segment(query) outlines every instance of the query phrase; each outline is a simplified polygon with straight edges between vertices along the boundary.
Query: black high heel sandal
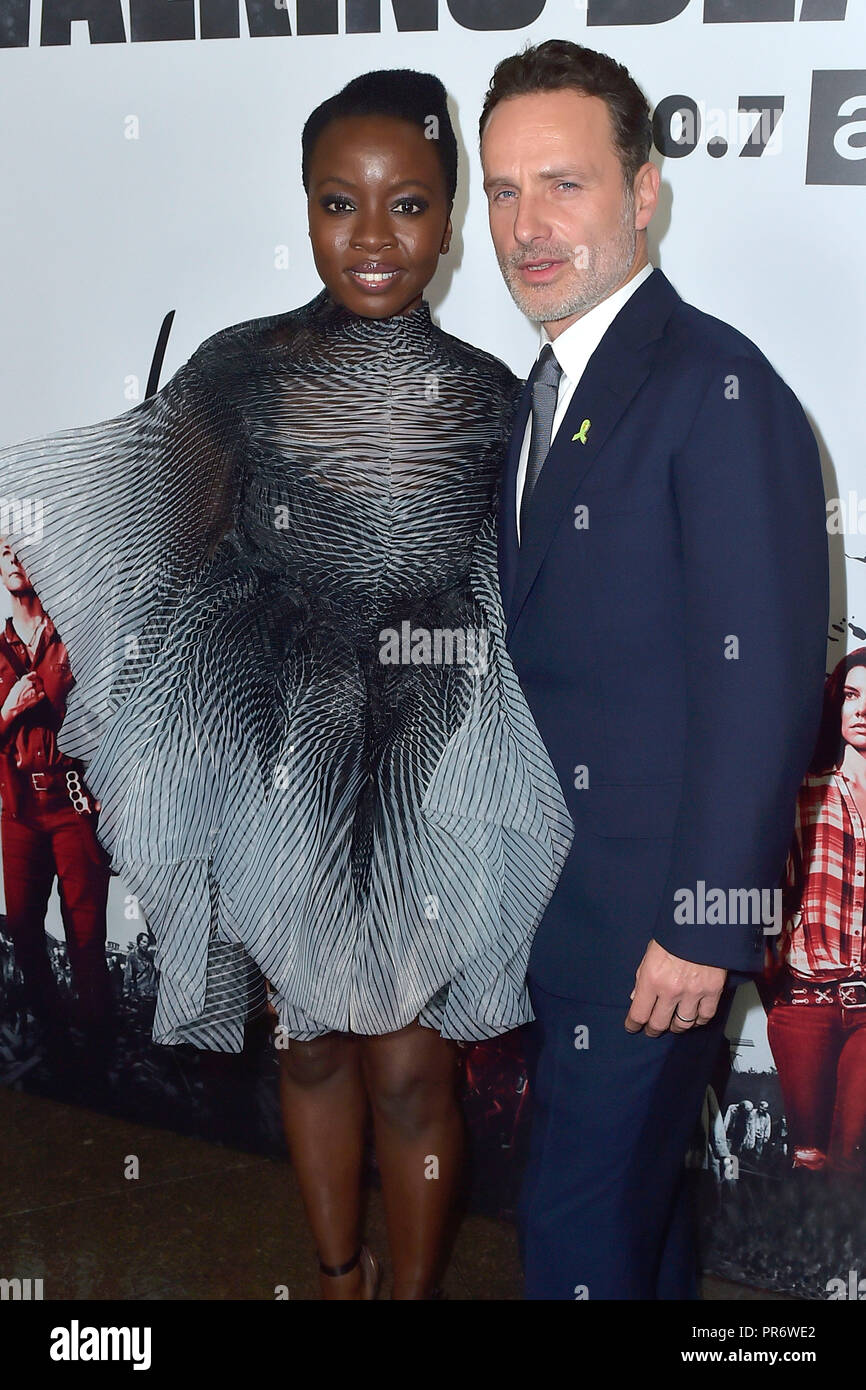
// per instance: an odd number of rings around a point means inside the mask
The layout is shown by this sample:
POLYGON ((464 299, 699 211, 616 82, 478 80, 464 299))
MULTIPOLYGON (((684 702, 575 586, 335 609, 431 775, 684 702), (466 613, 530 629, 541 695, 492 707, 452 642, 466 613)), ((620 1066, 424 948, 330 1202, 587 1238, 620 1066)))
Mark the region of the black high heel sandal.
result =
POLYGON ((366 1245, 362 1244, 350 1259, 341 1265, 331 1266, 319 1260, 319 1269, 321 1273, 330 1278, 338 1278, 350 1273, 364 1260, 367 1273, 365 1287, 370 1290, 369 1297, 372 1301, 378 1297, 382 1274, 380 1263, 366 1245))

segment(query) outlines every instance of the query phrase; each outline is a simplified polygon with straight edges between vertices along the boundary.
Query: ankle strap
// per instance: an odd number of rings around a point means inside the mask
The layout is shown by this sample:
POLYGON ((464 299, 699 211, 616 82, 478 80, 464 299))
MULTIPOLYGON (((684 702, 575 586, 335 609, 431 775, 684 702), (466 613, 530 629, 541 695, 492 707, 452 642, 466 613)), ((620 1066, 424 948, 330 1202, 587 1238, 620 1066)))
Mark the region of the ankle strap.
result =
POLYGON ((359 1263, 364 1246, 360 1246, 352 1258, 343 1264, 335 1266, 331 1266, 327 1265, 320 1260, 319 1265, 320 1272, 331 1278, 340 1277, 353 1271, 359 1263))

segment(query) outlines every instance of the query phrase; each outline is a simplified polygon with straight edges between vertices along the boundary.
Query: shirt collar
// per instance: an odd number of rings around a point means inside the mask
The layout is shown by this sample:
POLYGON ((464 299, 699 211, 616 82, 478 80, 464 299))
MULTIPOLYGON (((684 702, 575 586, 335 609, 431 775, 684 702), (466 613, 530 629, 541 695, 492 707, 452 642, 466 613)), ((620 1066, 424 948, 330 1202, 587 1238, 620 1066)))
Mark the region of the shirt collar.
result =
MULTIPOLYGON (((6 640, 21 647, 26 646, 14 626, 11 615, 6 618, 5 631, 6 640)), ((40 635, 40 640, 43 636, 46 642, 50 641, 54 637, 55 629, 52 619, 46 614, 44 616, 44 625, 40 635)))
MULTIPOLYGON (((614 319, 630 297, 651 274, 655 267, 648 263, 640 272, 616 291, 587 312, 553 341, 554 353, 565 376, 575 383, 579 381, 590 358, 614 319)), ((542 324, 539 351, 547 343, 552 341, 542 324)))

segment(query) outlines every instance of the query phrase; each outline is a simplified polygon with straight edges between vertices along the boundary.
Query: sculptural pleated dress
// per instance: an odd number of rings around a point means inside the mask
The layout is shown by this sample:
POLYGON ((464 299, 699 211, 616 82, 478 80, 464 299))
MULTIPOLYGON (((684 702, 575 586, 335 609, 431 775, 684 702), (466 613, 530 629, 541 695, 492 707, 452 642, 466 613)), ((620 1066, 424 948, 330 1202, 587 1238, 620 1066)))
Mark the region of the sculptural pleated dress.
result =
POLYGON ((417 1019, 451 1039, 478 1041, 532 1019, 524 976, 531 940, 567 855, 573 829, 562 792, 507 655, 497 577, 495 496, 519 383, 501 362, 438 329, 425 301, 406 315, 377 320, 354 315, 323 291, 303 308, 229 327, 205 341, 159 392, 115 419, 0 450, 0 495, 42 524, 8 535, 68 649, 75 680, 59 745, 84 761, 88 785, 101 804, 97 833, 129 895, 128 916, 140 911, 156 936, 159 985, 153 1040, 240 1051, 246 1020, 264 1006, 266 988, 287 1037, 309 1039, 333 1030, 382 1035, 417 1019))

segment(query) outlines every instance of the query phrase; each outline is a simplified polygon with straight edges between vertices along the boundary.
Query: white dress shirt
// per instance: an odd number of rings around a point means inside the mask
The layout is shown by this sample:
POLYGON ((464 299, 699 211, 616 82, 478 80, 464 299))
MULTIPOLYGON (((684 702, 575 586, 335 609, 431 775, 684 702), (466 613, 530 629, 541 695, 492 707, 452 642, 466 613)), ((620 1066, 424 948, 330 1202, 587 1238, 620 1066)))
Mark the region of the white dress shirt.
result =
MULTIPOLYGON (((542 324, 539 354, 546 343, 552 342, 554 353, 562 370, 551 437, 552 442, 563 419, 588 362, 610 325, 629 298, 650 275, 655 267, 648 264, 626 284, 588 311, 555 339, 551 340, 542 324)), ((531 411, 526 424, 518 466, 516 485, 516 511, 518 544, 520 540, 520 510, 530 444, 532 418, 531 411)))

